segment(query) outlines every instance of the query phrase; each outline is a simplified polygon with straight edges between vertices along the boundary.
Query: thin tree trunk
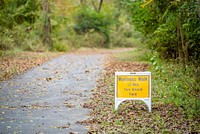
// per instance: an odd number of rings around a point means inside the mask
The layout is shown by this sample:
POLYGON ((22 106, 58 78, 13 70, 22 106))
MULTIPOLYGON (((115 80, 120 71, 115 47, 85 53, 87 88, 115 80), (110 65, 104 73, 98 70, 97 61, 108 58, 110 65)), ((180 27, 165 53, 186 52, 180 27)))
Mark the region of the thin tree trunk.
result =
POLYGON ((179 21, 179 29, 181 42, 181 47, 183 48, 181 48, 183 55, 182 60, 185 68, 186 66, 185 60, 185 56, 184 47, 185 49, 184 44, 184 36, 183 38, 184 34, 183 36, 182 26, 180 20, 179 21))
POLYGON ((178 52, 178 58, 181 63, 183 58, 181 48, 180 38, 180 34, 179 25, 177 25, 177 38, 178 48, 177 46, 178 52))
POLYGON ((189 47, 187 42, 186 44, 186 40, 184 38, 184 33, 182 21, 183 17, 182 19, 182 12, 179 13, 178 22, 180 33, 181 42, 183 57, 183 63, 186 70, 186 66, 188 63, 189 56, 188 51, 188 47, 189 47))
POLYGON ((185 70, 186 68, 187 63, 188 65, 188 55, 189 57, 188 50, 188 45, 185 41, 184 36, 183 26, 182 28, 181 14, 178 19, 178 25, 180 34, 181 46, 181 51, 183 55, 182 57, 182 61, 184 65, 185 70))
POLYGON ((84 3, 84 0, 80 0, 80 2, 83 6, 84 3))
POLYGON ((184 48, 185 57, 185 61, 186 65, 188 65, 189 59, 189 44, 190 43, 186 42, 184 48))
POLYGON ((48 0, 43 0, 43 18, 44 16, 43 20, 44 18, 43 31, 43 38, 42 36, 43 40, 43 43, 48 45, 50 46, 52 45, 51 32, 51 23, 49 13, 50 15, 50 6, 48 0))
POLYGON ((100 0, 98 11, 99 12, 100 12, 103 2, 103 0, 100 0))

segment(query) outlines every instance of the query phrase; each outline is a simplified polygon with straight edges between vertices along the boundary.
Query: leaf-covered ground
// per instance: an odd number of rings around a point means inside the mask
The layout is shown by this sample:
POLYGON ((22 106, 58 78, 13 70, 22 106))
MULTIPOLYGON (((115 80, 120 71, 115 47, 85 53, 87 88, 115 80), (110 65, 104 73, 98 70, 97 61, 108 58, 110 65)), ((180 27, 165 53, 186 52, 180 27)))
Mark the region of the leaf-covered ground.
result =
POLYGON ((14 76, 14 75, 19 74, 32 68, 36 66, 39 66, 46 61, 47 61, 60 55, 64 53, 60 53, 42 52, 22 52, 20 53, 19 53, 12 55, 0 57, 0 81, 2 81, 8 79, 9 79, 14 76))
POLYGON ((156 92, 152 91, 153 100, 152 101, 152 111, 150 114, 147 107, 144 103, 136 101, 126 101, 122 103, 119 107, 117 111, 114 110, 114 73, 117 71, 143 71, 148 70, 149 65, 144 63, 128 62, 121 62, 111 59, 105 66, 105 71, 102 79, 99 80, 97 88, 93 92, 93 98, 91 102, 85 105, 85 107, 91 108, 90 119, 82 122, 83 124, 90 125, 90 131, 87 133, 121 133, 125 134, 134 133, 200 133, 200 124, 199 126, 200 119, 198 118, 194 119, 190 119, 186 118, 183 111, 179 108, 171 104, 166 104, 156 101, 154 104, 154 100, 158 99, 157 96, 159 96, 156 92))
MULTIPOLYGON (((93 91, 93 97, 91 102, 83 105, 84 108, 91 108, 90 118, 86 121, 78 122, 76 123, 84 124, 90 126, 89 133, 154 133, 200 133, 200 118, 190 119, 186 118, 182 109, 171 104, 165 104, 159 101, 159 94, 152 89, 152 94, 153 98, 152 103, 152 111, 153 112, 149 113, 146 105, 139 101, 127 101, 122 103, 117 111, 114 110, 114 73, 117 71, 142 71, 149 70, 149 65, 145 63, 124 61, 123 60, 119 61, 113 58, 107 60, 105 64, 104 72, 96 87, 93 91)), ((22 52, 24 53, 19 53, 13 56, 6 56, 0 58, 0 81, 10 78, 19 73, 23 72, 41 64, 46 61, 57 56, 61 55, 63 53, 56 53, 22 52)), ((92 54, 90 53, 112 54, 112 51, 96 50, 80 50, 73 53, 77 53, 92 54)), ((25 108, 37 109, 42 107, 37 105, 31 105, 25 108)), ((74 107, 68 103, 67 103, 64 104, 68 107, 74 107)), ((48 77, 47 81, 52 81, 48 77)), ((69 126, 65 126, 62 128, 66 128, 69 126)), ((123 57, 127 55, 122 54, 123 57)), ((137 52, 141 54, 141 51, 137 52)), ((131 56, 130 59, 134 59, 131 56)), ((44 108, 50 108, 45 106, 44 108)), ((120 49, 119 52, 123 50, 120 49)))

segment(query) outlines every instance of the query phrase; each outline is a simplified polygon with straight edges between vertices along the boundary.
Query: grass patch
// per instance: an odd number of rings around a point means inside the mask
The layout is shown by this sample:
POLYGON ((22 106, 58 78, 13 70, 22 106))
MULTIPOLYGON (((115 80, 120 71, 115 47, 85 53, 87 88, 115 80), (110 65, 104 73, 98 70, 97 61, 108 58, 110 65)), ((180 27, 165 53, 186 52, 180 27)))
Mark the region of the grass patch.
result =
POLYGON ((192 118, 199 117, 200 115, 200 93, 199 88, 200 90, 199 82, 197 82, 195 77, 193 73, 193 75, 188 73, 188 69, 187 71, 181 71, 181 69, 176 65, 172 64, 174 65, 165 64, 164 67, 165 71, 162 76, 158 77, 153 80, 154 90, 157 94, 159 98, 157 101, 162 101, 169 104, 174 104, 183 110, 187 117, 192 118))
POLYGON ((184 65, 173 62, 160 61, 159 59, 151 59, 153 60, 152 67, 153 78, 154 78, 152 82, 154 92, 155 92, 156 99, 154 99, 154 102, 163 102, 167 104, 174 104, 184 112, 186 117, 189 118, 196 118, 200 119, 200 86, 199 82, 200 80, 200 76, 195 73, 199 72, 196 67, 195 67, 191 65, 186 68, 183 68, 183 66, 184 65))
POLYGON ((127 62, 147 62, 147 54, 149 51, 150 50, 139 48, 137 48, 132 51, 125 52, 119 53, 114 56, 118 61, 127 62))
POLYGON ((6 51, 0 50, 0 57, 7 56, 15 56, 17 54, 22 52, 22 50, 18 49, 14 49, 12 50, 8 50, 6 51))

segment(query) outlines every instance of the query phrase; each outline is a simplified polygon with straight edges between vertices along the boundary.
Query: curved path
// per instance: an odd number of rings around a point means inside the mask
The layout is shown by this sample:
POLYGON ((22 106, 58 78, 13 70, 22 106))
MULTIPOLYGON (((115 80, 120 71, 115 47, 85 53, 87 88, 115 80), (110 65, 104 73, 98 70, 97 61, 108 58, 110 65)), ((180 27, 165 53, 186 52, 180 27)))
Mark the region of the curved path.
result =
POLYGON ((101 75, 103 67, 103 62, 107 54, 108 53, 101 52, 99 53, 94 52, 90 53, 73 53, 64 55, 48 62, 14 78, 10 80, 6 81, 0 83, 0 133, 4 134, 7 133, 38 134, 43 134, 76 133, 83 134, 87 132, 86 127, 79 124, 76 122, 86 119, 88 113, 88 109, 83 108, 84 103, 90 99, 91 95, 91 90, 95 88, 96 81, 101 75))

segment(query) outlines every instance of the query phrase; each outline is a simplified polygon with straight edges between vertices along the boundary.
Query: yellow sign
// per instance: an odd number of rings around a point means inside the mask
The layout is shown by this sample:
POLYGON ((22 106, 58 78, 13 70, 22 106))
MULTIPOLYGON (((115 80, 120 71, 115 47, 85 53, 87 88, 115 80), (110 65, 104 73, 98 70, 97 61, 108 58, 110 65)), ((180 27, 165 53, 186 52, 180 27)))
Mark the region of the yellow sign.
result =
POLYGON ((123 101, 130 100, 139 100, 143 101, 148 107, 150 113, 152 109, 151 108, 151 72, 115 72, 115 109, 116 111, 118 107, 123 101))
POLYGON ((149 80, 150 80, 149 75, 118 75, 117 78, 116 92, 117 98, 149 98, 150 94, 149 96, 150 90, 149 92, 150 87, 149 80))

